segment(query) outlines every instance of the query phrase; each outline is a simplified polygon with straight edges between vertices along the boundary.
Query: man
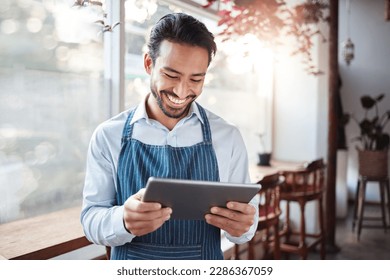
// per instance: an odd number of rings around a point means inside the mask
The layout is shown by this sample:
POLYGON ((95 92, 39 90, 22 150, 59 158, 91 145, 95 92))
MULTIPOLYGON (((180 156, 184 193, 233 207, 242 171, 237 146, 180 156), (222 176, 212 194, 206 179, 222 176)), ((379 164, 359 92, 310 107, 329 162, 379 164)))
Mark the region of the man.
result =
POLYGON ((194 100, 201 94, 208 67, 216 51, 216 47, 213 36, 201 22, 186 14, 178 13, 164 16, 152 29, 148 45, 149 51, 144 57, 144 66, 151 79, 150 92, 139 106, 124 112, 100 125, 93 134, 89 148, 81 218, 86 237, 93 242, 112 247, 111 259, 223 259, 220 245, 220 229, 224 230, 228 239, 236 243, 244 243, 253 237, 257 223, 257 204, 255 199, 249 204, 229 201, 226 208, 213 207, 210 214, 205 215, 205 220, 170 220, 171 208, 162 208, 160 203, 142 203, 145 183, 150 176, 183 179, 234 182, 249 182, 247 153, 241 135, 236 128, 200 106, 194 100))

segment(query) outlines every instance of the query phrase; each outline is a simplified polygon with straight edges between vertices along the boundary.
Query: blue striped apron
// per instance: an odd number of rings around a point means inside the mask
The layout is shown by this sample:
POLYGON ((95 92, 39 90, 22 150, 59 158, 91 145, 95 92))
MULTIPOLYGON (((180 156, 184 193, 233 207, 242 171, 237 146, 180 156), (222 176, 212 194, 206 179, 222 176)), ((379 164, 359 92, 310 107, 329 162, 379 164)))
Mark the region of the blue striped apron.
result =
MULTIPOLYGON (((124 128, 122 138, 122 148, 119 156, 118 167, 118 176, 117 205, 123 205, 127 198, 137 192, 146 185, 148 178, 152 176, 166 178, 187 179, 213 181, 219 181, 219 171, 215 153, 212 143, 211 132, 207 116, 203 108, 197 104, 204 123, 201 124, 203 136, 203 142, 187 147, 180 147, 148 145, 132 138, 133 127, 130 123, 135 111, 131 111, 124 128)), ((183 259, 187 260, 194 259, 223 259, 220 243, 220 229, 208 224, 203 220, 177 220, 171 219, 163 224, 158 230, 143 236, 137 236, 131 242, 124 245, 112 248, 111 259, 183 259)))

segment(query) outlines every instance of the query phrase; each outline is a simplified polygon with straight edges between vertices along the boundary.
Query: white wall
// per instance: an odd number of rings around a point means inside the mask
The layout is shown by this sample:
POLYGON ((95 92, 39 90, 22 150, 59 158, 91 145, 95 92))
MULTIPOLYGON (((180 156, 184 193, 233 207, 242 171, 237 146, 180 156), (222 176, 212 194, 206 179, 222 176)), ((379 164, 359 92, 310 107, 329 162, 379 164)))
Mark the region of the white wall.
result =
MULTIPOLYGON (((304 70, 305 65, 301 63, 303 57, 290 55, 293 49, 293 45, 287 45, 280 49, 276 56, 274 98, 273 147, 273 158, 278 160, 299 162, 304 161, 311 161, 321 157, 326 161, 327 157, 328 101, 328 44, 322 42, 322 38, 318 36, 315 39, 315 46, 313 50, 313 58, 316 64, 324 73, 323 75, 315 76, 309 74, 304 70)), ((306 226, 309 233, 318 230, 318 212, 316 204, 312 202, 306 208, 305 214, 307 221, 306 226)), ((291 215, 296 227, 299 223, 299 212, 298 205, 292 204, 291 215)), ((328 26, 322 26, 323 32, 327 37, 329 31, 328 26)))
MULTIPOLYGON (((343 107, 345 112, 353 113, 357 116, 361 117, 364 111, 361 109, 360 100, 360 96, 365 95, 371 95, 375 96, 381 93, 386 93, 385 99, 380 103, 380 112, 384 112, 390 109, 390 21, 385 21, 384 13, 385 9, 385 1, 381 0, 350 0, 350 36, 355 46, 355 58, 348 67, 342 59, 340 47, 339 59, 340 63, 340 73, 342 80, 341 94, 343 107)), ((347 143, 349 153, 347 179, 349 197, 353 198, 355 191, 357 179, 357 155, 355 147, 356 143, 350 142, 351 139, 359 134, 358 126, 351 122, 346 128, 347 143)), ((347 33, 346 0, 340 0, 339 39, 340 43, 347 39, 347 33)), ((377 199, 378 195, 377 191, 378 187, 369 188, 368 199, 377 199)), ((390 133, 390 123, 386 130, 390 133)))
MULTIPOLYGON (((324 73, 323 75, 315 76, 308 74, 304 69, 301 56, 291 56, 292 46, 285 46, 278 54, 275 70, 274 109, 274 158, 285 161, 310 161, 322 157, 326 160, 327 148, 328 110, 328 43, 322 43, 321 37, 315 37, 315 46, 313 50, 313 58, 317 65, 324 73)), ((324 26, 323 31, 326 36, 328 33, 328 27, 324 26)))

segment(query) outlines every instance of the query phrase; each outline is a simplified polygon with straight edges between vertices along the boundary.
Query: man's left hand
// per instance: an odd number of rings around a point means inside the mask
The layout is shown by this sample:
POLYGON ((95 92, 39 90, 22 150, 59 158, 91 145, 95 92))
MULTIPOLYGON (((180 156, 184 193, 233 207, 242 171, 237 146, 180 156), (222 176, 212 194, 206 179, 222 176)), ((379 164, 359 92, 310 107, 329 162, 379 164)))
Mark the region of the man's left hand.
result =
POLYGON ((206 214, 205 216, 206 222, 223 230, 227 232, 234 237, 238 237, 242 235, 248 231, 254 222, 254 215, 256 211, 254 207, 250 204, 231 201, 227 203, 227 208, 216 207, 212 207, 210 210, 211 214, 206 214))

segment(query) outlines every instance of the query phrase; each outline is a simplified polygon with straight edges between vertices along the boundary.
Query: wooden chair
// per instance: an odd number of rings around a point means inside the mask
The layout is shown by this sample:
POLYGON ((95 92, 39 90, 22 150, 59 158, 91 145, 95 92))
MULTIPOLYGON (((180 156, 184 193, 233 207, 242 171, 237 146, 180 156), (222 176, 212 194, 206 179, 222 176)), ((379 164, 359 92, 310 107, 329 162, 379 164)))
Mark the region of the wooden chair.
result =
MULTIPOLYGON (((279 240, 279 217, 281 213, 280 204, 280 185, 284 182, 284 177, 277 174, 273 174, 264 177, 263 179, 258 182, 262 187, 258 194, 260 203, 259 206, 259 216, 258 225, 256 233, 261 233, 262 230, 264 234, 259 242, 256 242, 255 238, 248 242, 248 259, 254 259, 256 246, 260 242, 263 246, 264 252, 264 257, 268 258, 271 246, 273 250, 273 259, 280 259, 279 240)), ((235 259, 239 259, 240 249, 239 251, 240 246, 236 244, 234 252, 235 259)))
POLYGON ((299 254, 302 259, 307 259, 309 250, 320 244, 320 254, 322 259, 325 259, 325 235, 323 209, 323 195, 325 188, 324 172, 326 167, 322 158, 309 163, 305 169, 298 171, 282 171, 281 173, 285 178, 285 182, 281 189, 281 200, 286 202, 286 214, 284 227, 279 236, 286 239, 280 245, 281 252, 299 254), (307 233, 306 229, 305 208, 306 204, 311 201, 317 201, 318 205, 318 210, 319 232, 313 233, 307 233), (290 213, 290 202, 294 202, 298 203, 300 211, 300 226, 299 230, 294 230, 291 228, 290 213), (298 241, 292 241, 291 238, 295 236, 299 237, 298 241))

